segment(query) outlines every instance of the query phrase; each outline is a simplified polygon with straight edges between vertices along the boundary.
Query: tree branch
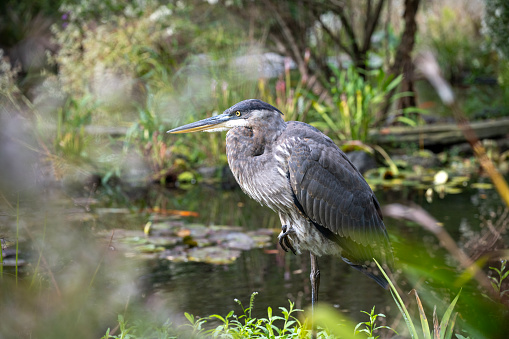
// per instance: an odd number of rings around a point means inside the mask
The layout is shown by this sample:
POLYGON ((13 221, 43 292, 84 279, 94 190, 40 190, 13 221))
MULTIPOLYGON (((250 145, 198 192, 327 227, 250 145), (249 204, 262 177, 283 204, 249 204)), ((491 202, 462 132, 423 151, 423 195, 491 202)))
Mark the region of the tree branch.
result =
POLYGON ((323 21, 320 16, 313 12, 313 13, 315 20, 317 20, 321 27, 330 37, 338 46, 338 47, 344 51, 353 58, 353 54, 352 50, 348 49, 348 47, 342 43, 339 37, 335 34, 327 27, 323 21))
POLYGON ((371 15, 371 0, 369 0, 367 10, 367 16, 365 30, 364 40, 362 50, 362 52, 366 52, 369 50, 371 43, 371 38, 378 23, 380 16, 385 0, 380 0, 377 5, 372 17, 371 15))
POLYGON ((345 14, 345 8, 343 3, 339 1, 331 1, 332 4, 336 5, 336 7, 329 7, 330 10, 339 17, 342 25, 345 31, 346 35, 350 38, 352 47, 352 53, 355 57, 354 58, 356 61, 360 54, 359 46, 357 43, 357 39, 355 33, 351 24, 345 14))

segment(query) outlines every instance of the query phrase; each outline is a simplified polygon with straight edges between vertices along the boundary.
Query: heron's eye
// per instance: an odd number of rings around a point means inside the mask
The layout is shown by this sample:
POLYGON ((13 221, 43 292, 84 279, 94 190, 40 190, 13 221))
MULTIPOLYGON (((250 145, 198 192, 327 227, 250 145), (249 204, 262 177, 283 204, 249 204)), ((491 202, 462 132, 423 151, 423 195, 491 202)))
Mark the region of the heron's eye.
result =
POLYGON ((238 118, 239 117, 241 116, 241 112, 240 111, 236 111, 235 114, 238 118))

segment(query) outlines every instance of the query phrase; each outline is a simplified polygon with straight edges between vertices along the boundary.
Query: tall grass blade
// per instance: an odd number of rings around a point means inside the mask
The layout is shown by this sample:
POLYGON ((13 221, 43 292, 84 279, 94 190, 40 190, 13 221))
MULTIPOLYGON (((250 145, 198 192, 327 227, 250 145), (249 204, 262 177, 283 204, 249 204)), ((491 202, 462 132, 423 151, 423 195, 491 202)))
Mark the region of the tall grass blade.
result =
POLYGON ((418 335, 415 328, 407 309, 404 303, 396 289, 391 280, 387 275, 379 263, 374 259, 373 259, 376 264, 383 275, 388 282, 391 290, 391 294, 403 317, 407 325, 407 327, 412 338, 418 339, 418 335))
POLYGON ((397 167, 397 166, 384 149, 377 145, 373 145, 373 148, 381 154, 384 159, 387 163, 391 171, 396 177, 399 173, 399 171, 397 167))
POLYGON ((436 304, 433 311, 433 316, 434 334, 434 339, 439 339, 440 337, 440 329, 438 321, 438 318, 436 312, 436 304))
POLYGON ((448 327, 446 333, 445 331, 445 335, 443 339, 451 339, 452 337, 453 332, 454 328, 455 322, 458 312, 455 312, 451 319, 451 321, 448 327))
POLYGON ((431 339, 431 334, 429 328, 429 324, 424 310, 420 299, 416 290, 414 288, 412 291, 415 295, 417 301, 420 317, 423 333, 425 339, 431 339))
POLYGON ((461 293, 461 289, 460 291, 451 303, 444 314, 442 318, 442 320, 440 324, 440 338, 443 338, 446 332, 447 326, 453 310, 458 299, 461 293))
MULTIPOLYGON (((39 270, 41 260, 42 256, 42 247, 41 247, 39 251, 39 257, 35 268, 32 275, 32 279, 30 284, 30 288, 32 288, 33 284, 35 283, 35 279, 39 270)), ((42 239, 42 243, 41 246, 45 246, 44 245, 46 232, 47 220, 47 213, 45 214, 44 223, 42 239)))

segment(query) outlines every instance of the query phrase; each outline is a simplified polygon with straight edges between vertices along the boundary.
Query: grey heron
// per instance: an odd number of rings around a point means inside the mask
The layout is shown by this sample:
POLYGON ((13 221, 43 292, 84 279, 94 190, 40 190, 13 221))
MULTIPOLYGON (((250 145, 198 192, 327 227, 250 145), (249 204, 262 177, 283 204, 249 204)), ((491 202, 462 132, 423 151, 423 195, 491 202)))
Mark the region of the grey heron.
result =
POLYGON ((386 289, 389 282, 373 267, 373 259, 390 265, 392 261, 392 251, 378 201, 370 187, 361 174, 332 140, 317 129, 305 123, 294 121, 285 122, 282 117, 283 113, 273 106, 258 99, 250 99, 239 102, 218 115, 173 129, 167 133, 181 133, 201 131, 228 131, 226 135, 226 149, 229 166, 242 190, 253 199, 277 212, 281 220, 282 230, 278 237, 279 244, 287 253, 289 248, 294 254, 309 251, 311 261, 311 299, 313 309, 318 297, 320 274, 317 258, 323 255, 333 255, 341 257, 346 263, 370 277, 386 289))

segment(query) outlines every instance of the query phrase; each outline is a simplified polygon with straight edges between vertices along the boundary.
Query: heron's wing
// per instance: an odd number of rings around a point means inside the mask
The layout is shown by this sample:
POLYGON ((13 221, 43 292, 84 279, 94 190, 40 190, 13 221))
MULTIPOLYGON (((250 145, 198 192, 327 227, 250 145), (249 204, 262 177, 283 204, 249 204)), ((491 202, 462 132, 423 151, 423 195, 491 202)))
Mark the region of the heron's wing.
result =
POLYGON ((349 160, 343 152, 328 139, 322 140, 325 136, 321 134, 316 137, 300 138, 293 145, 289 158, 289 177, 296 205, 306 217, 310 219, 319 230, 330 239, 335 241, 343 248, 342 255, 350 264, 360 264, 373 258, 383 262, 392 261, 388 236, 383 222, 379 204, 371 189, 362 176, 349 160))

